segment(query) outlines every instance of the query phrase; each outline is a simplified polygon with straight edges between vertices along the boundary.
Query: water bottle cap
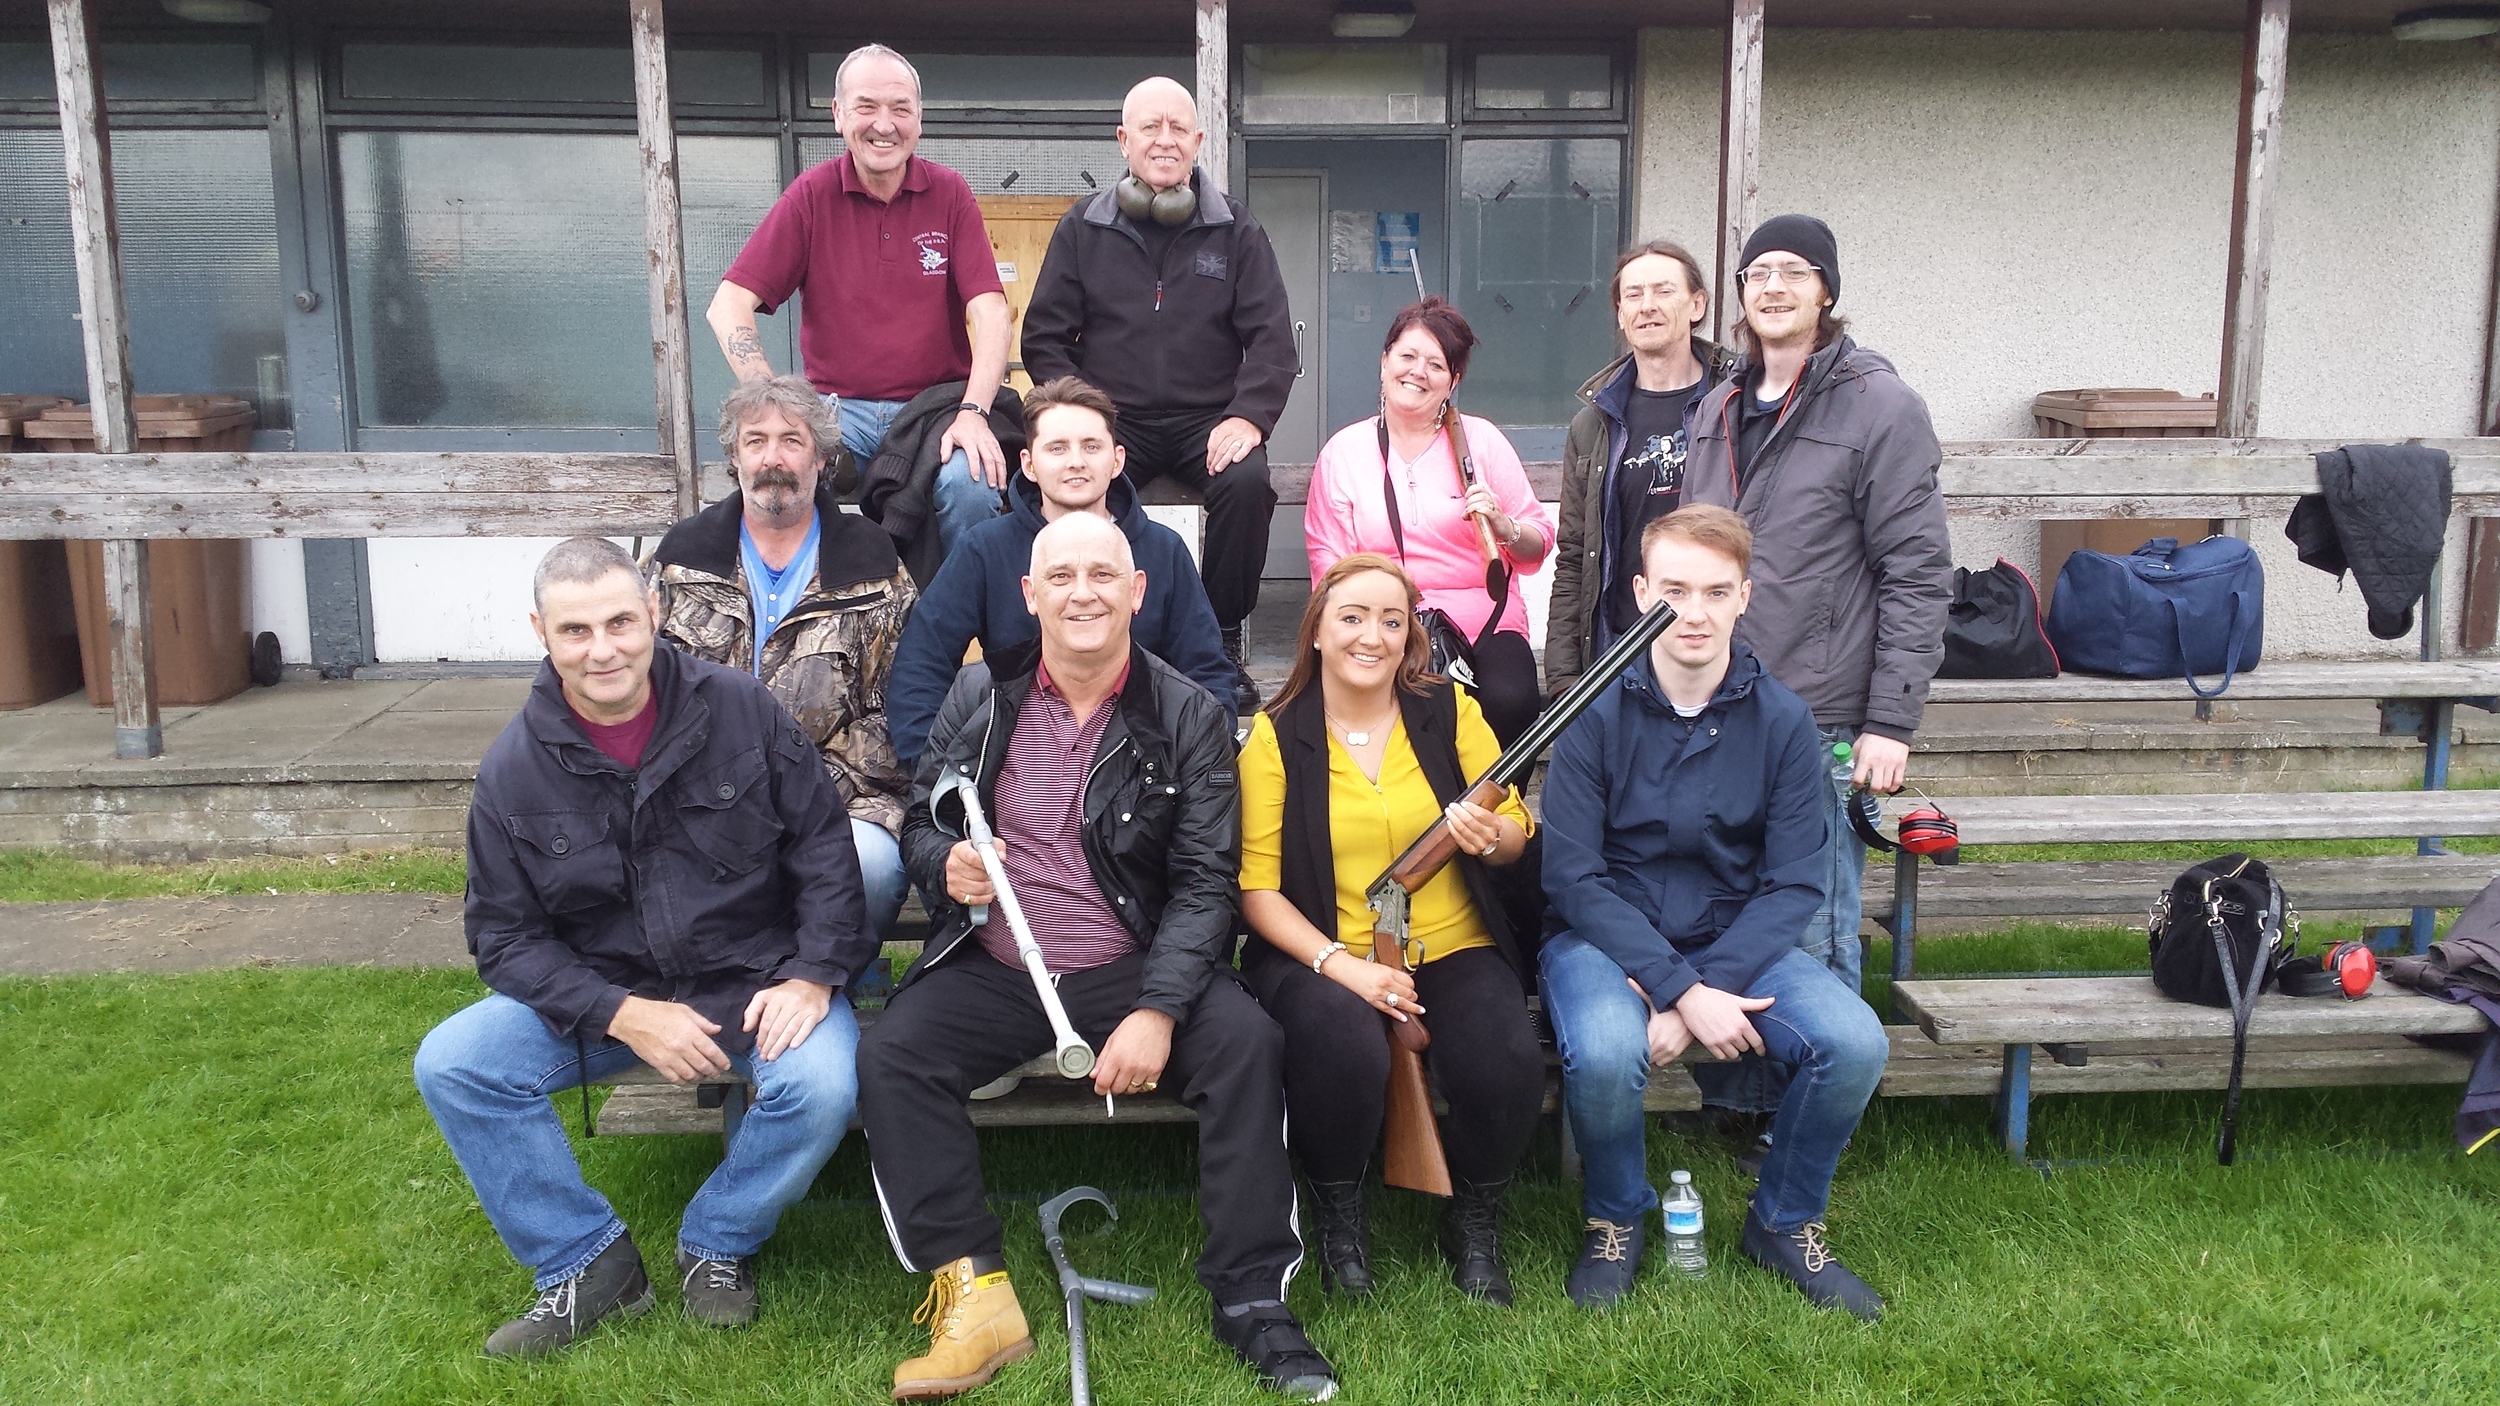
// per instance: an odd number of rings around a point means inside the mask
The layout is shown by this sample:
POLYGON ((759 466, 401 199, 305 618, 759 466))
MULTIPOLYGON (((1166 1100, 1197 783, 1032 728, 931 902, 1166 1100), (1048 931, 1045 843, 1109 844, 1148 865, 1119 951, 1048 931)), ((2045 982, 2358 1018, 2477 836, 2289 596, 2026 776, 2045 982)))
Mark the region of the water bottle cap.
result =
POLYGON ((1680 1185, 1689 1184, 1692 1179, 1689 1171, 1679 1169, 1672 1172, 1670 1179, 1672 1184, 1680 1185))
POLYGON ((1852 743, 1845 741, 1834 743, 1831 749, 1831 753, 1836 760, 1846 761, 1852 759, 1854 755, 1854 749, 1852 743))

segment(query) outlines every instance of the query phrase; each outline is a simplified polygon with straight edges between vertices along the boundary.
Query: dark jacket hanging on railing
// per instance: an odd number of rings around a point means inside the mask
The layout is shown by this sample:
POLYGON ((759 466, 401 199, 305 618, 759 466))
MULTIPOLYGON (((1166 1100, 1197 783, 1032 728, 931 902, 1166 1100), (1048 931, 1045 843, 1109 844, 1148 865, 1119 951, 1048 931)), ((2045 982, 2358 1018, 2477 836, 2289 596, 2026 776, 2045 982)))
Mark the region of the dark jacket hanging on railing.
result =
POLYGON ((2351 445, 2315 455, 2321 492, 2301 497, 2285 529, 2303 562, 2340 577, 2349 568, 2364 600, 2371 634, 2379 639, 2397 639, 2413 629, 2413 605, 2423 597, 2442 551, 2452 498, 2452 463, 2446 451, 2415 445, 2351 445))

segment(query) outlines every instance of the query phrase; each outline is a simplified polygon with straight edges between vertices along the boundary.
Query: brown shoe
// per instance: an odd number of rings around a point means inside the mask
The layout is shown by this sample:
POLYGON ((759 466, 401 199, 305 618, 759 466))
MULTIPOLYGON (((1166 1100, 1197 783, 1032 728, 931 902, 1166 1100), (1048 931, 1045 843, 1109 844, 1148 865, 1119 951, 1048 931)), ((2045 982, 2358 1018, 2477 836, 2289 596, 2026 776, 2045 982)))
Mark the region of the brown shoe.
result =
POLYGON ((905 1361, 896 1367, 892 1397, 899 1401, 948 1397, 987 1384, 1001 1367, 1033 1354, 1035 1345, 1005 1270, 976 1275, 971 1257, 963 1257, 935 1271, 928 1294, 912 1319, 930 1325, 931 1349, 926 1355, 905 1361))

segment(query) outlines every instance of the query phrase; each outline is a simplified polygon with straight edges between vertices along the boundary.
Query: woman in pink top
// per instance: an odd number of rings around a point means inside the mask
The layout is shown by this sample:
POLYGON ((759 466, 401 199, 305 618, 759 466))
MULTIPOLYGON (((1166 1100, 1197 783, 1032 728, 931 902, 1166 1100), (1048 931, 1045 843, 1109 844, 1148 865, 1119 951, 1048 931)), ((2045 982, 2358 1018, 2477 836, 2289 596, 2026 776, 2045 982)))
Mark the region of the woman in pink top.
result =
POLYGON ((1532 490, 1517 452, 1497 427, 1478 416, 1458 416, 1481 483, 1471 490, 1463 484, 1444 418, 1477 339, 1459 311, 1437 297, 1403 309, 1390 324, 1380 368, 1383 415, 1347 426, 1331 438, 1318 457, 1306 501, 1306 546, 1315 583, 1341 556, 1372 551, 1402 562, 1422 594, 1424 608, 1441 610, 1476 647, 1472 691, 1497 738, 1506 746, 1535 718, 1541 701, 1523 601, 1515 578, 1537 569, 1556 539, 1552 521, 1532 490), (1484 515, 1513 578, 1495 631, 1483 633, 1493 609, 1477 514, 1484 515), (1391 522, 1391 483, 1403 542, 1391 522))

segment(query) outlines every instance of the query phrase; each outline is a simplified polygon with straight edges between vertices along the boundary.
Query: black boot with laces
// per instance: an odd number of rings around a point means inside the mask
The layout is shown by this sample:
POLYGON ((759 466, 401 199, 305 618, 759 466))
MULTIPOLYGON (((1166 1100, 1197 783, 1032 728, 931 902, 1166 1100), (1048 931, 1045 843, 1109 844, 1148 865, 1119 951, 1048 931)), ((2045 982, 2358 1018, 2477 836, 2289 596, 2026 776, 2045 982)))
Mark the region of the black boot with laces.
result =
POLYGON ((485 1354, 497 1357, 534 1357, 554 1352, 568 1346, 613 1312, 635 1317, 651 1307, 655 1296, 630 1233, 621 1235, 573 1277, 540 1291, 537 1301, 523 1315, 502 1325, 486 1340, 485 1354))
POLYGON ((1750 1209, 1743 1227, 1741 1246, 1745 1254, 1759 1265, 1793 1282, 1817 1307, 1842 1309, 1867 1322, 1879 1321, 1886 1307, 1883 1298, 1838 1260, 1825 1241, 1825 1226, 1820 1222, 1809 1222, 1788 1232, 1773 1232, 1750 1209))
POLYGON ((1371 1294, 1374 1284, 1368 1262, 1368 1242, 1363 1184, 1359 1177, 1346 1182, 1309 1182, 1323 1287, 1353 1298, 1371 1294))
POLYGON ((1454 1283, 1466 1295, 1504 1307, 1512 1306, 1513 1292, 1499 1248, 1500 1208, 1508 1181, 1504 1180, 1481 1183, 1458 1181, 1442 1215, 1439 1238, 1441 1250, 1452 1266, 1454 1283))
POLYGON ((1565 1281, 1567 1297, 1582 1308, 1606 1309, 1632 1290, 1644 1253, 1644 1215, 1627 1224, 1591 1217, 1586 1220, 1583 1252, 1565 1281))
POLYGON ((677 1254, 684 1312, 689 1319, 714 1327, 740 1327, 752 1322, 757 1314, 757 1292, 751 1258, 715 1259, 696 1256, 681 1248, 677 1254))
POLYGON ((1244 626, 1220 627, 1220 645, 1225 658, 1235 667, 1234 703, 1237 716, 1257 712, 1261 701, 1260 690, 1248 672, 1244 626))

